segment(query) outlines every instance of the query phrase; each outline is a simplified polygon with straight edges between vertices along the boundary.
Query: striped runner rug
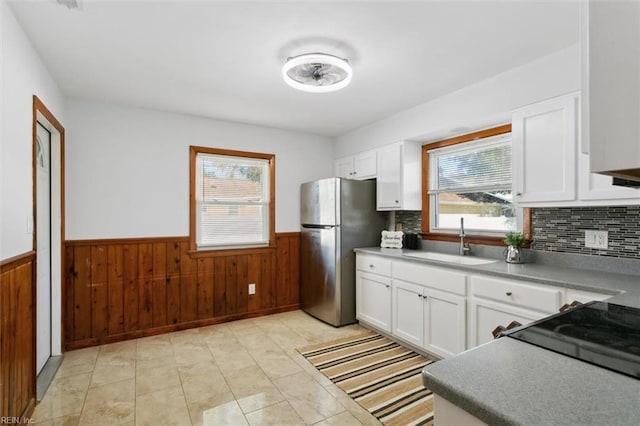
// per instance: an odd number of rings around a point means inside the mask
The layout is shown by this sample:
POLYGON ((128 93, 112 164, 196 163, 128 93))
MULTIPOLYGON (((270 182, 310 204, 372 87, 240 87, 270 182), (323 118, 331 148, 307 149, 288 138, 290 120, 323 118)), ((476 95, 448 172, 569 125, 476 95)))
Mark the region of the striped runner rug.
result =
POLYGON ((373 415, 386 425, 433 425, 433 393, 422 385, 421 370, 432 361, 374 332, 365 333, 303 348, 298 350, 310 363, 373 415))

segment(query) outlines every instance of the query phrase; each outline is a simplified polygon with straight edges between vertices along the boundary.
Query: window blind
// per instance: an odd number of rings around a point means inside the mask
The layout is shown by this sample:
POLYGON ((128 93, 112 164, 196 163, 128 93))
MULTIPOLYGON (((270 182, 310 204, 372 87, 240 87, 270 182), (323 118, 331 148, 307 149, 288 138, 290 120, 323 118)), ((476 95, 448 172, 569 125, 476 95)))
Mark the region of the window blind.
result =
POLYGON ((198 248, 207 247, 263 245, 269 242, 269 160, 198 153, 196 159, 196 244, 198 248))
POLYGON ((484 140, 467 144, 462 148, 458 146, 434 150, 429 152, 431 163, 434 173, 430 179, 431 187, 429 193, 450 192, 457 192, 500 191, 511 190, 512 184, 512 159, 510 139, 506 138, 496 141, 488 141, 484 140))

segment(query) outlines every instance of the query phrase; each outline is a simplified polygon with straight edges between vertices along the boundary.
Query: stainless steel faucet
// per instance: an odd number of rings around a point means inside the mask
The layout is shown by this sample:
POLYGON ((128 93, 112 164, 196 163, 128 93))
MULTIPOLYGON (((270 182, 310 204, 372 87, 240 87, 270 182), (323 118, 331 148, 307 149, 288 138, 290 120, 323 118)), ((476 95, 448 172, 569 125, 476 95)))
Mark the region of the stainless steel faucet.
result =
POLYGON ((465 235, 464 226, 464 220, 461 216, 460 223, 460 235, 459 233, 460 238, 459 255, 462 256, 467 255, 471 250, 469 243, 465 241, 466 233, 465 235))

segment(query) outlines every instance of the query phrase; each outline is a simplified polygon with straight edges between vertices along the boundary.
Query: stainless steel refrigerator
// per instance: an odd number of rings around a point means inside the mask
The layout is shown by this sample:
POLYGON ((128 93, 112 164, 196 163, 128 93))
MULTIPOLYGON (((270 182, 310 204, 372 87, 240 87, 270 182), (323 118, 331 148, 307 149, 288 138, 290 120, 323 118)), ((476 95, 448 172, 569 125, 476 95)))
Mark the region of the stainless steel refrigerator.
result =
POLYGON ((341 326, 355 322, 355 254, 352 250, 357 247, 369 247, 379 245, 381 232, 385 227, 384 215, 376 211, 375 181, 358 181, 339 178, 329 178, 302 184, 301 189, 301 225, 302 229, 301 250, 301 303, 304 311, 325 322, 335 326, 341 326))

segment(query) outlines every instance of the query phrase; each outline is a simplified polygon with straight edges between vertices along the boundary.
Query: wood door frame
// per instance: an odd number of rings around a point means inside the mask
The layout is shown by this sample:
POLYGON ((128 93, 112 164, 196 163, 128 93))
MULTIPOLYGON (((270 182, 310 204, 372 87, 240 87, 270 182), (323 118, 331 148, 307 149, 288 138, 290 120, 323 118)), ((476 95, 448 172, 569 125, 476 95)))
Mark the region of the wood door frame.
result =
MULTIPOLYGON (((59 292, 60 296, 58 312, 60 312, 60 343, 60 351, 64 353, 64 326, 63 322, 65 317, 64 291, 64 248, 65 226, 65 159, 64 155, 65 149, 65 130, 62 125, 45 105, 37 96, 33 94, 32 115, 32 173, 33 233, 32 246, 36 256, 34 270, 32 303, 33 307, 33 358, 34 384, 37 376, 37 266, 38 259, 37 252, 37 131, 38 121, 42 118, 59 136, 57 147, 60 163, 56 167, 59 171, 59 188, 53 191, 53 172, 51 185, 52 189, 51 194, 52 211, 51 215, 53 220, 53 194, 59 194, 60 214, 60 235, 54 239, 56 231, 53 224, 50 228, 51 236, 51 256, 55 253, 53 249, 57 238, 60 246, 56 249, 59 254, 59 259, 52 258, 51 276, 52 282, 59 279, 59 292), (54 271, 59 268, 60 275, 54 278, 54 271), (59 264, 54 268, 54 262, 59 264)), ((53 143, 50 147, 51 156, 50 171, 54 170, 53 160, 55 160, 53 143)), ((53 300, 54 289, 52 285, 51 303, 53 300)), ((52 302, 52 315, 54 311, 52 302)), ((52 332, 52 344, 54 337, 52 332)))

